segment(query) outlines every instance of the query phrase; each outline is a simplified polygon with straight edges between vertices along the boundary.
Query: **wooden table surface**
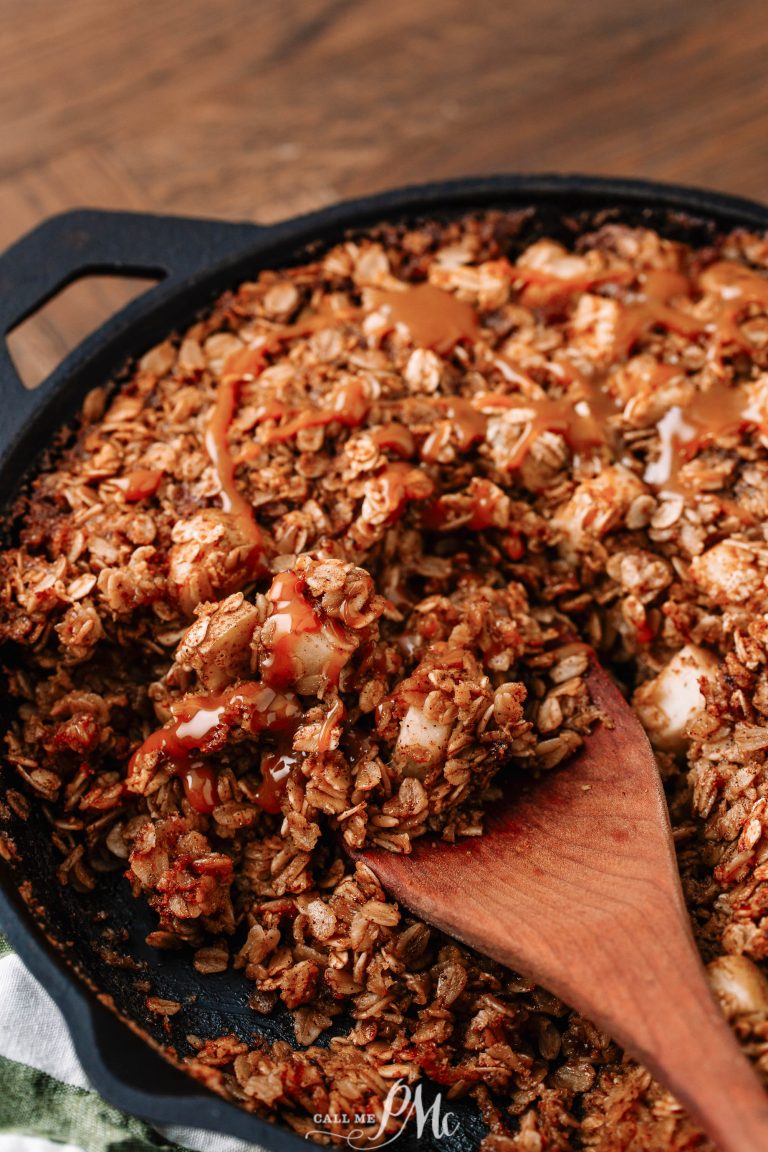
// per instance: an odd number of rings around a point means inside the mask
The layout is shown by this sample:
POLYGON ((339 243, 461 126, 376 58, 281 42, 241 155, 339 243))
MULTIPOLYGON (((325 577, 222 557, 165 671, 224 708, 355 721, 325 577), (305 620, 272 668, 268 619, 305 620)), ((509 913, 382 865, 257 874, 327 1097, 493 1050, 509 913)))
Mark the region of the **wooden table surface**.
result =
MULTIPOLYGON (((667 179, 768 199, 768 21, 763 0, 386 0, 49 0, 0 0, 0 247, 52 213, 78 204, 269 220, 400 183, 495 171, 574 171, 667 179)), ((73 288, 12 338, 12 351, 29 379, 39 378, 68 347, 126 297, 125 285, 91 282, 73 288)))

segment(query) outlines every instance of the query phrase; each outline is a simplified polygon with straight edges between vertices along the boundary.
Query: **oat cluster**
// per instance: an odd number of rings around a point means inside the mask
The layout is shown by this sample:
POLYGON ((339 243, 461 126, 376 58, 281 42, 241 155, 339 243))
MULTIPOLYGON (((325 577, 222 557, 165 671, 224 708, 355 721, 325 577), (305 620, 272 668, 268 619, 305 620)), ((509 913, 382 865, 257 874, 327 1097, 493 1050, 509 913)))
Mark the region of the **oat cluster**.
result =
MULTIPOLYGON (((183 948, 202 977, 233 965, 250 984, 253 1013, 290 1010, 297 1046, 190 1035, 190 1070, 245 1106, 308 1133, 315 1114, 379 1113, 391 1083, 432 1078, 450 1098, 474 1096, 488 1127, 483 1152, 664 1152, 707 1147, 674 1100, 600 1032, 546 992, 445 937, 394 905, 365 865, 351 863, 345 850, 373 843, 403 853, 425 832, 454 840, 479 834, 500 773, 563 770, 597 717, 584 684, 584 638, 624 684, 656 748, 668 793, 687 899, 716 992, 757 1068, 768 1073, 768 613, 768 242, 736 232, 698 251, 648 230, 608 223, 565 248, 552 240, 518 241, 521 218, 490 213, 453 222, 381 228, 299 266, 266 272, 220 299, 205 318, 146 354, 123 381, 90 394, 71 440, 52 455, 11 517, 15 541, 0 553, 0 641, 15 718, 6 740, 7 801, 19 814, 44 804, 60 856, 59 882, 89 891, 112 868, 157 912, 156 948, 183 948), (325 1045, 322 1034, 344 1019, 350 1028, 325 1045)), ((165 1000, 150 1006, 162 1015, 184 1010, 165 1000)))

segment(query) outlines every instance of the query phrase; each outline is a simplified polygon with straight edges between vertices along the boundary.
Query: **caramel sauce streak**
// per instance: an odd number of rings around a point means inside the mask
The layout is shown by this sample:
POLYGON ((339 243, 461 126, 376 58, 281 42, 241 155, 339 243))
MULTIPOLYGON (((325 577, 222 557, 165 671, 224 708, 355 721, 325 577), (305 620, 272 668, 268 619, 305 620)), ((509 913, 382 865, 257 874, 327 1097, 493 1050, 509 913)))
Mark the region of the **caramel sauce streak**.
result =
POLYGON ((237 406, 241 381, 236 375, 225 375, 219 384, 213 409, 205 433, 205 447, 216 472, 220 490, 223 510, 234 516, 246 540, 250 540, 259 551, 263 552, 263 538, 255 519, 252 506, 239 489, 235 479, 236 465, 228 444, 228 431, 237 406))
POLYGON ((659 456, 647 465, 644 476, 645 480, 664 493, 692 494, 680 474, 685 464, 716 438, 737 435, 750 426, 766 431, 765 417, 755 409, 739 387, 716 382, 705 391, 694 393, 685 408, 673 405, 657 424, 660 443, 659 456))
POLYGON ((426 473, 415 465, 404 462, 392 462, 376 477, 383 503, 387 510, 386 523, 394 523, 401 514, 410 500, 423 501, 432 496, 434 491, 434 483, 426 473))
POLYGON ((337 685, 341 671, 349 656, 349 644, 342 627, 337 621, 322 617, 316 607, 306 594, 304 580, 292 572, 286 571, 276 576, 267 595, 272 604, 269 620, 274 628, 267 651, 262 658, 261 667, 263 678, 276 688, 285 688, 302 676, 303 666, 300 638, 322 634, 323 648, 327 654, 323 662, 323 675, 328 684, 337 685))
POLYGON ((474 407, 483 410, 521 410, 521 420, 526 426, 506 466, 511 471, 520 468, 533 445, 541 434, 548 431, 561 434, 573 452, 584 453, 607 444, 610 431, 609 419, 619 413, 616 402, 607 389, 579 374, 570 366, 557 365, 572 382, 566 394, 557 400, 541 394, 542 388, 530 381, 540 395, 534 396, 488 392, 476 394, 473 398, 474 407))
POLYGON ((331 738, 332 730, 336 723, 344 719, 345 711, 344 705, 340 698, 337 698, 332 705, 322 723, 320 731, 317 740, 317 752, 322 753, 327 752, 331 746, 331 738))
MULTIPOLYGON (((524 397, 487 392, 470 400, 446 397, 437 400, 445 415, 422 446, 421 459, 435 464, 451 441, 463 452, 485 438, 487 418, 478 408, 526 410, 528 422, 507 467, 519 469, 537 438, 547 430, 561 434, 573 452, 582 453, 606 445, 617 407, 604 382, 591 381, 561 360, 551 367, 565 376, 570 388, 561 400, 542 395, 539 386, 499 352, 492 359, 507 380, 524 390, 524 397)), ((641 280, 636 299, 620 302, 612 359, 625 359, 639 339, 656 326, 692 339, 709 332, 718 351, 729 344, 750 347, 736 321, 751 303, 768 310, 768 278, 737 263, 722 260, 702 271, 696 286, 682 272, 661 269, 648 271, 641 280), (690 299, 695 288, 719 297, 713 318, 705 319, 689 313, 675 302, 690 299)), ((309 334, 345 317, 319 313, 273 333, 261 347, 241 350, 228 359, 206 435, 206 447, 218 474, 224 508, 236 516, 248 538, 261 549, 261 536, 250 505, 236 487, 234 460, 226 442, 243 378, 254 378, 264 369, 268 355, 291 339, 309 334)), ((695 411, 669 415, 666 425, 660 422, 661 456, 646 469, 647 481, 673 491, 680 468, 707 442, 759 422, 738 392, 723 385, 694 395, 695 411)), ((370 289, 373 306, 384 311, 393 326, 404 325, 415 344, 447 354, 458 342, 478 340, 479 322, 474 308, 451 293, 426 282, 397 289, 370 289)), ((262 431, 262 444, 285 442, 304 429, 338 423, 344 427, 360 427, 365 421, 371 405, 362 382, 354 379, 336 387, 326 408, 311 404, 299 410, 270 401, 258 412, 257 422, 278 421, 275 427, 262 431)), ((608 284, 627 286, 634 278, 625 268, 562 279, 544 270, 504 264, 511 279, 527 288, 547 289, 552 294, 566 297, 608 284)), ((377 442, 407 459, 415 451, 409 431, 376 430, 377 442)), ((406 498, 399 469, 389 468, 385 477, 386 496, 397 506, 406 498)))
POLYGON ((768 309, 768 278, 745 266, 732 261, 722 260, 714 263, 706 268, 699 277, 699 283, 705 290, 719 293, 725 300, 738 300, 745 304, 753 303, 768 309))
POLYGON ((277 404, 265 405, 259 412, 257 424, 269 419, 283 420, 287 415, 287 420, 276 427, 262 432, 262 442, 266 444, 284 442, 292 438, 301 430, 326 426, 334 422, 349 428, 361 426, 370 410, 371 402, 363 382, 355 378, 336 387, 331 394, 329 408, 321 408, 310 405, 298 411, 288 409, 277 404))
POLYGON ((404 424, 392 422, 368 430, 368 434, 377 446, 381 449, 387 449, 394 452, 403 459, 408 459, 414 456, 416 449, 415 441, 412 433, 404 424))
POLYGON ((214 769, 204 764, 196 763, 183 770, 178 768, 175 774, 180 776, 186 797, 192 808, 202 814, 210 814, 219 803, 217 789, 217 775, 214 769))
POLYGON ((128 773, 129 779, 139 760, 149 755, 161 756, 170 762, 172 773, 181 778, 187 798, 193 808, 201 812, 210 812, 218 804, 215 769, 199 760, 206 746, 216 735, 219 730, 240 720, 250 734, 256 736, 264 732, 291 737, 302 715, 302 706, 292 693, 281 694, 263 683, 246 682, 212 695, 189 696, 173 705, 174 721, 150 734, 133 754, 129 764, 128 773))
POLYGON ((279 814, 281 810, 281 803, 292 767, 297 763, 297 758, 289 749, 278 752, 265 754, 261 760, 262 782, 256 790, 255 798, 256 802, 265 812, 275 815, 279 814))
POLYGON ((507 270, 512 282, 523 284, 522 303, 533 306, 542 305, 611 284, 619 286, 628 286, 634 278, 632 270, 619 268, 592 272, 573 277, 559 277, 543 269, 518 265, 509 265, 507 270))
POLYGON ((225 362, 214 405, 205 433, 205 446, 217 475, 224 510, 234 515, 246 540, 251 540, 259 553, 263 552, 263 537, 255 519, 251 504, 241 493, 235 480, 236 464, 229 445, 228 433, 237 408, 241 386, 244 380, 256 377, 265 369, 268 356, 287 342, 295 338, 309 335, 345 317, 333 317, 321 312, 271 334, 264 343, 254 348, 243 348, 232 354, 225 362))
POLYGON ((421 452, 422 459, 427 462, 438 462, 442 452, 454 437, 460 451, 465 452, 474 444, 485 439, 487 420, 469 400, 461 397, 440 397, 435 400, 436 406, 444 412, 446 418, 438 423, 433 432, 429 434, 422 447, 421 452))
POLYGON ((627 356, 635 343, 653 327, 658 326, 691 338, 703 332, 707 326, 705 322, 669 304, 672 299, 690 295, 690 283, 687 277, 672 271, 658 270, 647 273, 643 285, 643 299, 635 303, 624 304, 621 309, 615 335, 613 353, 615 358, 622 358, 627 356))
POLYGON ((125 502, 137 502, 155 494, 164 476, 163 470, 139 468, 114 481, 115 485, 122 490, 125 502))
POLYGON ((422 347, 445 353, 450 352, 456 344, 464 340, 474 341, 478 338, 479 328, 477 314, 471 305, 459 299, 452 293, 428 283, 420 283, 401 290, 371 289, 371 295, 375 308, 384 310, 392 325, 402 324, 409 332, 414 343, 422 347))
MULTIPOLYGON (((691 299, 694 288, 688 276, 673 270, 648 271, 641 283, 640 300, 619 303, 619 317, 614 337, 613 360, 626 358, 638 340, 655 326, 692 338, 708 333, 718 354, 730 343, 748 351, 751 347, 736 322, 750 303, 768 311, 768 278, 735 262, 718 261, 701 272, 696 288, 720 297, 711 319, 695 316, 674 304, 676 300, 691 299)), ((766 430, 764 417, 754 411, 741 389, 717 382, 705 392, 694 392, 686 408, 673 407, 657 425, 660 441, 660 455, 646 467, 645 480, 660 491, 692 494, 680 478, 680 469, 703 448, 719 437, 737 434, 752 425, 766 430)), ((519 467, 538 436, 545 431, 560 432, 575 452, 606 443, 607 422, 618 411, 606 388, 572 374, 580 388, 558 401, 547 398, 484 395, 474 400, 481 407, 517 407, 531 411, 530 422, 517 445, 509 468, 519 467)), ((576 294, 608 282, 627 283, 626 278, 612 276, 560 279, 540 270, 510 267, 511 277, 528 285, 549 286, 561 295, 576 294)), ((499 367, 508 380, 521 375, 517 382, 529 394, 531 382, 503 357, 499 367)), ((674 372, 673 366, 659 365, 660 379, 674 372)))

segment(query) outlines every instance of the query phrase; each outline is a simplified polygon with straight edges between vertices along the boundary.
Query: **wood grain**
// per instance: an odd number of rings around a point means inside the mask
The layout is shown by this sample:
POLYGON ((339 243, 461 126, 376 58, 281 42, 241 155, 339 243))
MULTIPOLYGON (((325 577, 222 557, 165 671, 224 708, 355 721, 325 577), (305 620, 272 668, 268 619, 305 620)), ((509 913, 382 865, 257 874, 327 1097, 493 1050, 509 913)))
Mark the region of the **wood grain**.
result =
MULTIPOLYGON (((0 245, 5 245, 45 215, 75 205, 116 206, 267 221, 392 184, 498 170, 557 170, 653 177, 700 184, 760 198, 768 187, 765 117, 768 110, 768 24, 761 0, 628 0, 537 0, 536 5, 517 0, 388 0, 221 0, 73 0, 0 0, 0 245)), ((31 327, 15 350, 30 372, 41 371, 121 296, 88 293, 41 328, 31 327)))
POLYGON ((592 653, 587 681, 593 701, 610 723, 597 725, 585 739, 584 749, 567 765, 521 785, 519 778, 507 781, 505 795, 489 812, 484 836, 456 844, 425 839, 416 841, 409 857, 374 848, 354 854, 372 868, 389 894, 429 923, 541 983, 598 1024, 656 1075, 690 1111, 722 1152, 760 1152, 768 1147, 768 1098, 711 995, 693 938, 679 880, 665 800, 654 756, 640 722, 592 653))

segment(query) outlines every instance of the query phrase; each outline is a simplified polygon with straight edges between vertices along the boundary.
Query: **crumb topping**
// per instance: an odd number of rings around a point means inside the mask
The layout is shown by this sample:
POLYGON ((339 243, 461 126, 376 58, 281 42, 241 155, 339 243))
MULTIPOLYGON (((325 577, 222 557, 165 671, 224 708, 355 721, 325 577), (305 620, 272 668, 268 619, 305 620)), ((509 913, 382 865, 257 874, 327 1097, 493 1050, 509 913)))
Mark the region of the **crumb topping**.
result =
MULTIPOLYGON (((368 843, 407 853, 419 835, 479 836, 498 773, 545 771, 567 762, 597 717, 584 683, 583 636, 622 680, 660 757, 692 920, 718 995, 760 1071, 768 1026, 764 845, 768 824, 768 241, 739 231, 696 249, 647 229, 607 223, 566 246, 552 239, 519 240, 513 218, 495 211, 453 222, 379 228, 294 267, 266 271, 221 298, 204 318, 145 354, 119 387, 92 392, 70 444, 50 458, 13 514, 14 541, 0 552, 0 641, 14 718, 6 737, 10 808, 45 805, 61 856, 60 882, 90 891, 103 871, 118 867, 158 917, 151 945, 186 948, 202 977, 234 966, 249 984, 255 1014, 283 1005, 293 1016, 296 1044, 250 1045, 237 1036, 189 1038, 188 1066, 218 1090, 306 1135, 314 1114, 380 1113, 392 1080, 431 1077, 453 1097, 473 1096, 488 1127, 484 1152, 565 1148, 602 1152, 704 1149, 702 1139, 673 1100, 605 1036, 547 993, 424 925, 389 900, 370 871, 344 853, 368 843), (351 1027, 322 1046, 315 1041, 343 1018, 351 1027)), ((176 1003, 150 996, 160 1016, 183 1011, 176 1003)))

